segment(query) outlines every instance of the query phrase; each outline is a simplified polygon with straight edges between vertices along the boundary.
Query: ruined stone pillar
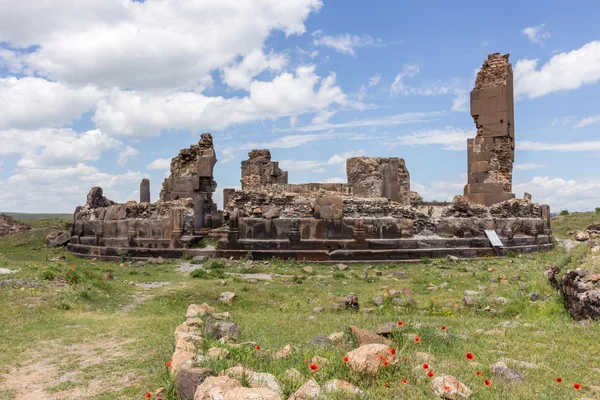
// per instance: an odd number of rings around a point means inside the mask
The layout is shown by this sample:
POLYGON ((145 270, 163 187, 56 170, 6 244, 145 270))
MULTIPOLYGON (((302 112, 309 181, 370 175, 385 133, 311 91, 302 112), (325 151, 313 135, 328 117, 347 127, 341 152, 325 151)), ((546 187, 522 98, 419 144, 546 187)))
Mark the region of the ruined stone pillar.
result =
POLYGON ((228 227, 227 232, 227 249, 238 249, 241 247, 239 241, 239 209, 234 209, 230 215, 228 227))
POLYGON ((300 247, 301 236, 300 229, 300 222, 299 220, 295 220, 291 225, 289 229, 288 236, 288 238, 290 242, 290 248, 292 249, 296 249, 300 247))
POLYGON ((140 187, 140 203, 149 203, 151 202, 150 193, 150 181, 145 178, 141 180, 140 187))
POLYGON ((477 134, 475 138, 469 139, 467 143, 468 165, 468 183, 465 187, 464 194, 470 201, 488 206, 516 197, 512 192, 512 176, 514 157, 514 111, 513 78, 512 68, 508 60, 509 54, 501 56, 498 52, 489 55, 477 75, 475 86, 471 93, 471 113, 477 128, 477 134))
POLYGON ((183 209, 179 208, 173 208, 169 210, 170 223, 171 227, 170 244, 169 248, 178 248, 178 242, 182 235, 182 219, 183 221, 182 215, 183 209))
POLYGON ((358 219, 355 223, 354 230, 354 242, 352 243, 352 247, 355 248, 367 248, 368 246, 367 242, 366 241, 366 236, 364 227, 364 223, 362 219, 358 219))

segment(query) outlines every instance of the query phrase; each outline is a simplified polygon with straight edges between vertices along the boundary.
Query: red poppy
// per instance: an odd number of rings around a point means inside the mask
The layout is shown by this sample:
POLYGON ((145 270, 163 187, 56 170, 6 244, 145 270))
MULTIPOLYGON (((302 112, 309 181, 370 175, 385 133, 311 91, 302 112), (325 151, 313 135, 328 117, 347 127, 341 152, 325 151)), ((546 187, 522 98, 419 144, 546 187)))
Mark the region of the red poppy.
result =
POLYGON ((256 345, 255 348, 255 350, 260 350, 261 346, 260 348, 260 345, 256 345))
POLYGON ((385 382, 384 385, 385 387, 389 387, 389 383, 387 382, 385 382))
POLYGON ((402 378, 401 383, 405 385, 408 383, 408 380, 404 379, 403 380, 402 378))
POLYGON ((485 378, 484 383, 485 385, 489 387, 490 385, 491 387, 492 383, 490 380, 486 379, 485 378))
POLYGON ((420 337, 419 336, 415 336, 415 338, 413 339, 415 343, 420 343, 421 341, 420 337))
POLYGON ((343 344, 340 342, 339 341, 337 345, 340 346, 343 344))
POLYGON ((442 331, 446 331, 446 326, 442 326, 441 330, 442 328, 442 331))
POLYGON ((349 360, 349 357, 347 356, 346 355, 343 359, 343 360, 346 364, 349 360))
POLYGON ((167 367, 171 367, 172 363, 171 361, 168 361, 166 364, 167 367))
POLYGON ((403 362, 406 362, 404 363, 408 362, 408 358, 404 357, 403 360, 403 362))
POLYGON ((401 325, 402 327, 404 323, 402 321, 398 321, 397 325, 400 327, 401 325))
POLYGON ((472 354, 474 353, 468 352, 465 356, 467 360, 471 361, 474 360, 475 356, 472 354))
POLYGON ((312 363, 309 365, 309 369, 314 372, 318 370, 319 368, 317 364, 316 363, 312 363))
POLYGON ((385 367, 389 365, 388 361, 384 361, 383 364, 384 368, 385 367))
POLYGON ((152 396, 150 392, 146 392, 145 397, 147 399, 151 398, 152 396))
POLYGON ((478 376, 482 376, 483 373, 481 371, 477 371, 476 374, 478 376))
POLYGON ((307 363, 307 360, 303 360, 304 363, 307 363))
POLYGON ((423 363, 422 366, 423 369, 426 370, 430 367, 429 366, 427 363, 423 363))
POLYGON ((431 370, 427 372, 427 376, 430 378, 431 378, 435 375, 433 371, 432 372, 431 370))
POLYGON ((380 360, 384 357, 382 355, 378 355, 378 359, 380 360))
POLYGON ((451 390, 450 386, 446 385, 444 387, 445 392, 446 391, 450 391, 451 390))
POLYGON ((389 351, 390 355, 392 355, 392 356, 396 354, 396 350, 395 348, 391 348, 389 351))
POLYGON ((578 383, 574 383, 573 385, 574 389, 579 391, 580 389, 581 391, 581 385, 578 383))
POLYGON ((562 383, 562 379, 563 378, 559 377, 557 378, 556 379, 557 384, 558 383, 562 383))

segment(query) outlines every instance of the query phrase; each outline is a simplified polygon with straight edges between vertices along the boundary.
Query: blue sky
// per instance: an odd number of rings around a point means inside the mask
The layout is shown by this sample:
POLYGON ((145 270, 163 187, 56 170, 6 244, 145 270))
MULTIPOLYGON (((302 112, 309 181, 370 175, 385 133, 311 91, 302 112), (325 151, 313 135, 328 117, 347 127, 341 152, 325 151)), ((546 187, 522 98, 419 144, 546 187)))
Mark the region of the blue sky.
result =
POLYGON ((214 176, 219 185, 215 197, 220 200, 224 187, 239 187, 240 163, 252 148, 267 148, 289 174, 290 182, 345 182, 345 158, 356 155, 401 157, 406 160, 413 189, 429 200, 450 200, 466 183, 466 139, 475 135, 474 123, 468 111, 468 100, 477 70, 490 52, 510 53, 515 79, 515 127, 516 145, 514 191, 521 198, 525 190, 554 209, 587 210, 600 206, 600 108, 598 101, 600 93, 600 2, 529 1, 525 8, 522 2, 443 1, 423 3, 389 1, 251 0, 243 1, 157 0, 134 3, 128 0, 69 0, 16 2, 0 0, 0 211, 72 212, 93 185, 100 185, 114 201, 138 200, 139 180, 148 176, 156 200, 170 160, 180 149, 198 141, 200 132, 212 132, 219 157, 214 176))

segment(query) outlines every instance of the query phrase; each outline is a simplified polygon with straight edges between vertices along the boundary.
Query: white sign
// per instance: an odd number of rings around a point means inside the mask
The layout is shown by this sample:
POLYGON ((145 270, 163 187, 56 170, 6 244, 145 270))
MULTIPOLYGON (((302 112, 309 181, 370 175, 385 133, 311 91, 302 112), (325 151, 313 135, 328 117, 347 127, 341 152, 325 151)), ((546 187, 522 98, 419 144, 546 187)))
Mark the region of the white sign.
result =
POLYGON ((493 247, 502 247, 503 245, 500 239, 497 234, 494 230, 484 230, 485 233, 493 247))

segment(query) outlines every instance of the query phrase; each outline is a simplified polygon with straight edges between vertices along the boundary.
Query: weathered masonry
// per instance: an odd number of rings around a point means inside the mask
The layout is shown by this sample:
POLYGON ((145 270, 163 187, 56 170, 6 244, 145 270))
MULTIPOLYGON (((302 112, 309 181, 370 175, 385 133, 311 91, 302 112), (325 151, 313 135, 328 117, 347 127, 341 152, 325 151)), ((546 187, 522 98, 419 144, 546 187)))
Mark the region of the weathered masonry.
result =
POLYGON ((103 258, 163 256, 179 257, 185 254, 240 258, 250 255, 256 259, 276 257, 318 261, 392 261, 439 257, 449 255, 466 257, 496 254, 483 230, 494 230, 505 245, 500 251, 526 252, 552 249, 549 206, 532 203, 530 195, 518 200, 512 192, 512 170, 514 158, 514 117, 512 70, 508 55, 490 54, 478 74, 471 96, 471 112, 477 128, 477 137, 468 140, 468 182, 463 196, 456 196, 451 203, 427 203, 410 187, 410 175, 404 159, 392 157, 353 157, 346 160, 347 183, 317 183, 289 184, 287 174, 272 157, 269 149, 253 150, 241 164, 241 190, 225 189, 223 210, 218 210, 212 198, 216 187, 212 174, 217 160, 211 134, 203 134, 198 144, 183 150, 172 160, 170 176, 164 181, 158 202, 150 203, 150 182, 144 179, 140 186, 140 203, 132 201, 119 205, 105 198, 100 188, 91 189, 86 204, 75 211, 70 249, 77 255, 103 258), (218 248, 209 250, 195 248, 198 241, 207 235, 218 240, 218 248))

